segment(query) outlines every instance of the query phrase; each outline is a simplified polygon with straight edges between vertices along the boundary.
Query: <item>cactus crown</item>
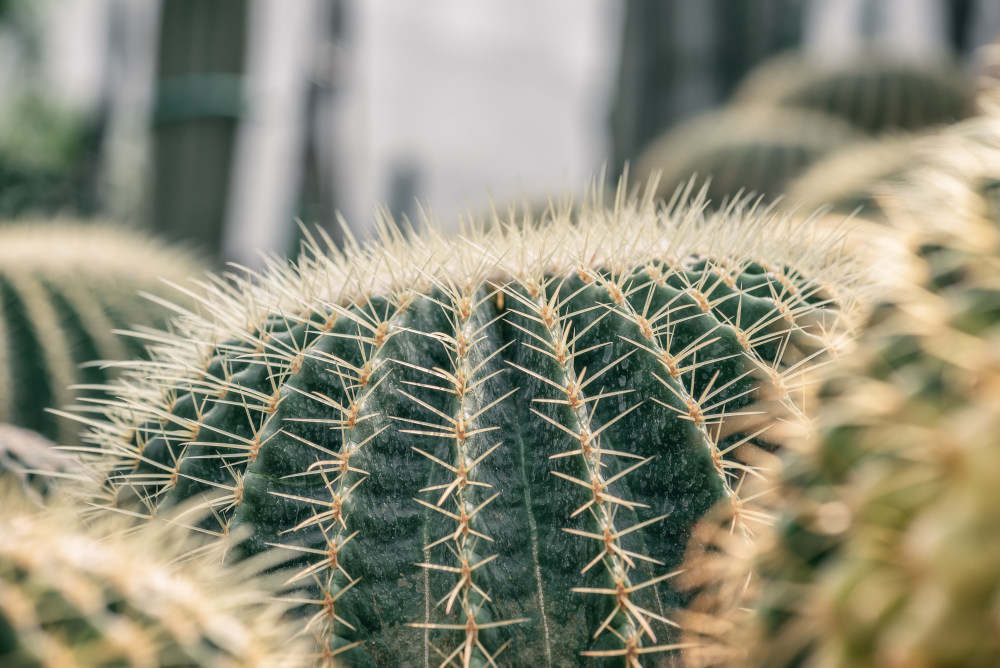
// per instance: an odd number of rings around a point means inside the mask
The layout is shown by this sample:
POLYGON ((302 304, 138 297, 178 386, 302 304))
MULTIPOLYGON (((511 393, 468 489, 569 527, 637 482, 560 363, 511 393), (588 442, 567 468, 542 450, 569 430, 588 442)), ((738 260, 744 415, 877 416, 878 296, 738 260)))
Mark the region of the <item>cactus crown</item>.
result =
POLYGON ((285 606, 273 603, 263 582, 253 579, 250 568, 224 569, 214 549, 207 551, 165 524, 144 526, 137 532, 120 518, 104 518, 83 530, 74 511, 57 503, 45 510, 34 507, 8 487, 0 489, 3 513, 0 517, 0 663, 6 666, 128 666, 136 668, 163 666, 304 666, 302 643, 292 638, 296 631, 280 618, 285 606))
MULTIPOLYGON (((460 239, 383 225, 379 243, 324 251, 312 240, 296 266, 273 262, 262 274, 210 279, 194 295, 203 307, 178 319, 174 336, 152 336, 152 360, 138 363, 114 388, 88 438, 100 448, 95 463, 105 478, 103 505, 151 514, 182 499, 199 498, 214 514, 199 530, 225 535, 240 526, 252 533, 238 555, 280 546, 296 554, 294 583, 308 586, 312 596, 298 599, 325 658, 355 665, 439 662, 472 665, 538 660, 557 666, 586 656, 615 657, 634 665, 643 654, 673 650, 671 608, 684 604, 669 585, 695 519, 721 497, 738 506, 740 482, 747 470, 729 455, 764 436, 770 421, 750 406, 757 399, 796 408, 800 376, 839 344, 853 309, 856 268, 829 239, 811 239, 806 226, 741 201, 718 213, 704 214, 704 201, 681 192, 666 208, 621 186, 607 205, 600 188, 588 206, 544 226, 499 224, 460 239)), ((755 518, 740 516, 741 532, 755 518)))
POLYGON ((142 346, 112 333, 116 329, 163 325, 169 312, 162 306, 137 294, 141 291, 163 294, 165 287, 161 278, 178 281, 198 270, 199 265, 184 254, 130 232, 108 226, 54 221, 31 221, 0 226, 0 420, 31 429, 64 443, 78 442, 74 426, 46 412, 49 407, 65 408, 74 396, 67 388, 73 384, 100 385, 108 382, 110 371, 92 363, 96 360, 119 360, 141 355, 142 346))

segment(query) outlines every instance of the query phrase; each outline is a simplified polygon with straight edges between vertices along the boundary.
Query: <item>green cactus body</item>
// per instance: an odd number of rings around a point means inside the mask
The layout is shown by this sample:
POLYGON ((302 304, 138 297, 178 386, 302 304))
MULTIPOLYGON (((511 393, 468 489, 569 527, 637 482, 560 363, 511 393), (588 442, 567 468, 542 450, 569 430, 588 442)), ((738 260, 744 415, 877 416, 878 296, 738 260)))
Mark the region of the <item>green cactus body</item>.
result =
POLYGON ((298 556, 292 584, 307 586, 312 596, 298 599, 322 656, 349 665, 508 664, 578 665, 582 654, 634 664, 672 648, 671 610, 683 603, 670 585, 692 525, 709 506, 726 496, 737 502, 742 471, 729 452, 763 434, 742 424, 764 385, 793 405, 798 375, 822 358, 850 305, 850 269, 824 245, 811 249, 803 230, 770 214, 735 209, 706 218, 696 205, 657 211, 650 199, 626 198, 620 191, 613 211, 596 205, 548 226, 501 227, 464 240, 383 231, 381 244, 323 255, 314 247, 293 267, 273 266, 264 275, 215 284, 204 296, 205 315, 178 320, 178 333, 113 390, 120 398, 89 438, 102 446, 108 506, 154 509, 197 496, 214 509, 214 520, 200 529, 224 535, 236 528, 250 528, 243 554, 283 545, 298 556))
POLYGON ((1000 595, 1000 523, 997 496, 1000 485, 1000 345, 1000 210, 996 196, 1000 162, 1000 124, 993 118, 950 131, 936 141, 943 164, 922 168, 896 189, 890 222, 909 233, 913 251, 906 284, 875 307, 855 350, 819 388, 820 406, 813 437, 801 442, 782 473, 776 527, 756 544, 754 585, 741 605, 756 612, 735 622, 731 666, 874 666, 987 667, 1000 663, 997 606, 1000 595))
POLYGON ((109 381, 109 371, 97 365, 80 366, 98 360, 119 360, 140 355, 143 347, 132 339, 118 338, 111 330, 142 326, 162 326, 169 312, 138 294, 140 290, 162 294, 166 288, 159 277, 180 281, 197 271, 198 265, 181 254, 129 233, 95 225, 78 225, 55 222, 37 222, 0 227, 0 388, 0 421, 16 424, 62 442, 71 443, 78 441, 73 425, 45 411, 50 407, 65 408, 75 397, 67 388, 74 384, 97 386, 109 381))
POLYGON ((762 64, 750 73, 734 95, 736 103, 765 104, 810 110, 840 118, 862 131, 874 134, 890 131, 913 131, 930 126, 955 122, 969 116, 973 109, 973 87, 961 71, 941 65, 923 66, 889 60, 877 54, 865 54, 850 61, 831 65, 810 58, 794 55, 780 56, 762 64))
POLYGON ((173 527, 146 525, 136 531, 129 523, 106 517, 83 530, 78 516, 61 502, 42 510, 0 484, 0 664, 14 668, 71 667, 248 666, 305 666, 306 651, 282 617, 284 606, 273 602, 271 585, 243 566, 233 569, 220 567, 219 559, 173 527))
POLYGON ((636 174, 643 179, 660 174, 658 195, 665 197, 695 176, 708 179, 707 196, 716 209, 741 194, 752 193, 771 199, 784 194, 787 184, 814 163, 831 153, 862 138, 841 120, 823 114, 781 109, 740 107, 706 114, 680 124, 652 143, 639 158, 636 165, 636 174))

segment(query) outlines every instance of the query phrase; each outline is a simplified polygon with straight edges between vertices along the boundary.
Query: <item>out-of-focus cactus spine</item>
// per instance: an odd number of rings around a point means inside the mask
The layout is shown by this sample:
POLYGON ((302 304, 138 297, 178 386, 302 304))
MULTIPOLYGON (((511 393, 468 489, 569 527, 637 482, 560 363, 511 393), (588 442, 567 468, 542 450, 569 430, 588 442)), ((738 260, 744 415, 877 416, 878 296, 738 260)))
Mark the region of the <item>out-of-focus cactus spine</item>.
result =
POLYGON ((249 576, 247 569, 229 570, 220 566, 218 554, 207 553, 173 527, 146 525, 137 531, 107 517, 84 529, 73 511, 59 504, 42 511, 9 489, 0 487, 0 664, 14 668, 39 668, 51 666, 127 666, 137 668, 168 666, 278 666, 289 667, 305 665, 303 648, 281 616, 284 607, 272 601, 269 587, 249 576))
POLYGON ((112 334, 113 330, 144 326, 162 326, 170 312, 138 292, 164 293, 167 289, 160 277, 179 283, 198 270, 198 264, 180 252, 125 231, 103 226, 45 221, 0 225, 0 420, 27 428, 64 443, 77 442, 72 424, 46 412, 48 408, 65 408, 74 398, 68 387, 73 384, 99 385, 108 382, 109 372, 96 365, 80 366, 98 360, 122 360, 142 353, 141 343, 112 334))
POLYGON ((545 225, 502 226, 463 239, 383 230, 380 244, 322 254, 312 245, 295 266, 273 265, 264 275, 208 286, 203 314, 178 319, 174 337, 158 337, 152 361, 141 363, 111 391, 118 397, 89 437, 103 452, 96 463, 106 477, 104 504, 149 512, 197 497, 215 513, 200 529, 224 536, 236 528, 251 530, 243 554, 281 545, 297 554, 295 583, 308 587, 312 597, 302 603, 323 657, 351 665, 486 664, 577 664, 582 654, 637 665, 642 657, 675 649, 670 615, 682 602, 670 585, 694 521, 722 497, 738 506, 740 480, 747 470, 732 460, 733 451, 762 437, 768 423, 745 409, 763 393, 794 410, 800 375, 823 359, 852 309, 854 266, 800 224, 739 206, 706 216, 700 202, 658 209, 650 197, 627 197, 621 187, 611 208, 599 201, 545 225))
POLYGON ((879 190, 901 180, 918 162, 920 138, 908 135, 893 135, 851 145, 834 152, 816 163, 788 185, 786 204, 811 212, 823 206, 829 206, 834 213, 844 214, 859 212, 861 216, 879 220, 885 216, 878 202, 879 190))
POLYGON ((750 552, 754 566, 752 584, 737 607, 754 613, 723 616, 713 622, 724 663, 734 666, 874 666, 987 667, 1000 663, 997 603, 1000 599, 1000 354, 1000 123, 987 118, 950 131, 936 140, 940 164, 921 168, 893 190, 889 220, 908 237, 913 251, 905 283, 876 305, 855 350, 819 388, 819 409, 813 436, 800 441, 788 457, 774 508, 777 521, 750 552))
POLYGON ((710 179, 708 197, 712 206, 717 207, 741 194, 752 193, 772 199, 783 194, 788 183, 815 162, 833 152, 862 138, 841 120, 816 113, 768 108, 752 109, 743 107, 709 113, 679 125, 651 144, 636 163, 636 174, 643 179, 661 173, 658 196, 667 197, 694 176, 710 179))

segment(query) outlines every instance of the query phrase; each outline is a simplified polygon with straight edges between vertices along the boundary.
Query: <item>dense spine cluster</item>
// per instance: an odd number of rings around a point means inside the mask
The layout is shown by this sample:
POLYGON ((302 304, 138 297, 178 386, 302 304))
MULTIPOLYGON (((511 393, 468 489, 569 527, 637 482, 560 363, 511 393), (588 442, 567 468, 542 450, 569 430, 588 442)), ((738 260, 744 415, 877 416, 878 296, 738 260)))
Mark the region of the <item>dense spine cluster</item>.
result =
POLYGON ((112 331, 145 326, 163 327, 170 311, 139 294, 140 290, 160 295, 167 290, 161 278, 179 282, 198 270, 198 264, 179 252, 121 230, 95 224, 66 223, 55 221, 33 221, 0 226, 0 420, 33 430, 60 442, 76 442, 77 432, 72 423, 47 412, 49 408, 66 408, 75 396, 67 389, 74 384, 95 386, 107 383, 111 373, 94 361, 114 361, 140 356, 142 345, 112 331))
MULTIPOLYGON (((874 308, 852 354, 819 386, 818 415, 809 437, 793 441, 772 506, 777 521, 745 555, 755 564, 751 587, 729 599, 728 611, 701 627, 719 642, 705 663, 738 666, 995 666, 1000 659, 997 606, 1000 595, 1000 517, 996 504, 1000 475, 1000 358, 1000 201, 996 194, 1000 165, 1000 127, 994 119, 979 119, 949 131, 935 141, 940 163, 921 169, 894 190, 890 220, 908 238, 913 251, 905 282, 874 308)), ((722 579, 739 580, 738 550, 713 562, 722 579)))
POLYGON ((921 155, 922 137, 917 135, 893 135, 857 143, 835 152, 814 164, 788 185, 786 203, 806 211, 813 211, 826 205, 836 214, 858 213, 867 219, 883 220, 885 214, 878 201, 884 190, 903 180, 908 172, 917 166, 925 156, 921 155))
POLYGON ((913 131, 931 126, 955 122, 969 116, 973 111, 971 82, 960 71, 941 65, 928 67, 890 60, 876 54, 862 54, 852 60, 831 65, 815 59, 793 55, 780 56, 763 64, 750 73, 734 95, 737 103, 753 105, 767 104, 813 111, 840 118, 860 131, 875 134, 891 131, 913 131))
MULTIPOLYGON (((379 244, 321 252, 313 241, 295 266, 273 265, 260 275, 211 280, 202 285, 201 307, 176 320, 174 336, 151 335, 153 355, 118 382, 88 438, 102 450, 94 462, 106 479, 100 505, 150 515, 195 498, 212 513, 198 528, 221 537, 244 530, 250 538, 233 548, 238 557, 280 546, 294 555, 290 584, 309 593, 292 598, 324 661, 353 665, 576 665, 582 656, 611 658, 633 667, 677 647, 672 611, 685 603, 671 585, 693 523, 720 498, 738 507, 740 482, 750 471, 732 453, 765 438, 770 419, 752 406, 764 397, 797 413, 801 375, 843 342, 853 313, 856 267, 837 253, 830 239, 809 239, 807 227, 739 202, 721 212, 705 215, 702 200, 663 206, 620 190, 609 207, 600 200, 544 227, 501 225, 460 239, 385 226, 379 244)), ((755 519, 739 516, 740 532, 755 519)))
POLYGON ((60 504, 43 510, 25 501, 14 489, 0 488, 0 654, 0 664, 18 668, 127 666, 131 668, 154 668, 162 666, 231 666, 290 667, 305 665, 306 649, 294 638, 295 630, 280 618, 284 607, 272 601, 263 580, 255 580, 250 568, 223 569, 217 558, 174 528, 146 525, 137 531, 119 518, 105 518, 84 529, 75 513, 60 504))
POLYGON ((863 138, 840 119, 815 112, 768 108, 737 107, 703 115, 679 125, 651 143, 637 161, 636 172, 642 179, 660 173, 658 196, 666 197, 693 177, 709 180, 708 197, 712 206, 720 208, 728 201, 750 192, 771 200, 783 195, 787 184, 816 162, 829 154, 863 138))

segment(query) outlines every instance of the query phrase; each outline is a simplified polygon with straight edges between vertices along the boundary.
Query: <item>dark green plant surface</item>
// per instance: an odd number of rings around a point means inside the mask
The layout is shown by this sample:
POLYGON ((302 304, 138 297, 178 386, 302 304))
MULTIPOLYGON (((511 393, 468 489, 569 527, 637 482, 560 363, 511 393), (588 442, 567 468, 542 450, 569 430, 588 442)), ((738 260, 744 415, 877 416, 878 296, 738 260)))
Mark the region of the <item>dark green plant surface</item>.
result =
POLYGON ((764 63, 749 74, 734 96, 736 103, 765 104, 815 111, 840 118, 862 131, 875 134, 891 131, 913 131, 930 126, 957 122, 973 113, 973 83, 960 71, 946 64, 922 65, 896 61, 876 53, 870 53, 839 63, 828 63, 816 58, 792 54, 780 56, 764 63))
POLYGON ((684 603, 670 584, 694 522, 720 498, 738 499, 744 468, 731 453, 767 430, 742 426, 751 405, 766 389, 775 401, 795 407, 800 374, 818 363, 841 338, 855 272, 825 241, 815 245, 803 226, 739 207, 706 217, 698 203, 657 211, 650 199, 627 198, 620 191, 612 209, 596 204, 543 226, 504 227, 467 238, 401 234, 384 228, 379 244, 323 255, 314 243, 295 265, 207 286, 202 315, 178 319, 176 336, 159 338, 152 361, 138 364, 112 391, 117 397, 88 439, 101 446, 105 505, 151 514, 193 497, 215 513, 200 529, 224 536, 241 527, 252 534, 236 551, 245 555, 281 545, 297 555, 291 584, 306 586, 311 596, 297 599, 323 660, 355 665, 579 665, 582 655, 642 666, 675 649, 671 611, 684 603))
POLYGON ((665 198, 695 177, 708 180, 707 195, 712 207, 722 208, 726 202, 749 193, 773 199, 784 194, 787 184, 825 156, 862 138, 841 120, 821 114, 802 111, 767 108, 734 107, 703 115, 675 126, 647 148, 636 163, 636 174, 643 180, 659 174, 658 195, 665 198))
MULTIPOLYGON (((80 366, 98 360, 120 360, 141 355, 144 347, 134 339, 116 336, 111 330, 165 324, 169 310, 139 295, 140 291, 163 294, 167 289, 160 276, 181 283, 199 269, 199 264, 177 251, 128 232, 103 226, 47 221, 34 221, 0 226, 0 420, 39 432, 46 437, 66 443, 77 443, 77 431, 71 423, 47 412, 46 408, 66 408, 75 397, 68 389, 71 384, 101 385, 110 379, 110 371, 97 365, 80 366)), ((88 396, 101 396, 100 392, 91 392, 88 396)))

